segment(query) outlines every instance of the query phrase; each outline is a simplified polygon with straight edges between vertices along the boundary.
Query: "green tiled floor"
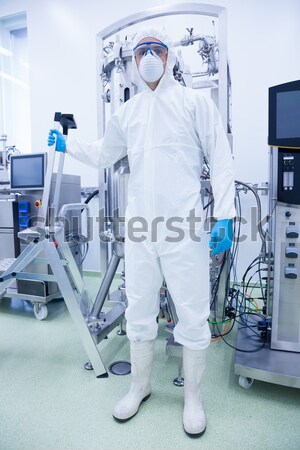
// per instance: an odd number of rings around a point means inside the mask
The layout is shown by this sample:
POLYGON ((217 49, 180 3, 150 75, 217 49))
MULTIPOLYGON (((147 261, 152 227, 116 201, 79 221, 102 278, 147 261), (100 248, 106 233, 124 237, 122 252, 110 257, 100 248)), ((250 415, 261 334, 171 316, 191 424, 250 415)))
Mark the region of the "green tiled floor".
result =
MULTIPOLYGON (((128 422, 121 424, 114 421, 111 414, 112 407, 126 391, 130 381, 129 376, 110 375, 108 379, 99 379, 83 368, 87 358, 77 332, 62 301, 50 303, 48 319, 38 322, 33 315, 31 304, 3 299, 0 303, 0 450, 7 450, 76 450, 141 449, 146 450, 159 449, 205 449, 214 450, 257 449, 266 450, 300 449, 300 390, 256 381, 250 390, 242 390, 233 371, 234 351, 221 341, 211 344, 208 354, 208 364, 203 386, 204 403, 207 413, 208 427, 204 436, 199 439, 192 439, 186 436, 182 428, 181 419, 184 389, 173 386, 172 380, 177 374, 177 359, 166 356, 166 340, 170 334, 164 330, 166 323, 161 319, 155 352, 155 364, 153 376, 153 393, 149 401, 144 404, 136 417, 128 422)), ((126 337, 117 336, 115 329, 100 345, 102 357, 107 366, 115 360, 129 360, 129 347, 126 337)), ((99 281, 93 277, 86 277, 88 285, 94 293, 99 281)), ((234 345, 234 333, 229 338, 234 345)))

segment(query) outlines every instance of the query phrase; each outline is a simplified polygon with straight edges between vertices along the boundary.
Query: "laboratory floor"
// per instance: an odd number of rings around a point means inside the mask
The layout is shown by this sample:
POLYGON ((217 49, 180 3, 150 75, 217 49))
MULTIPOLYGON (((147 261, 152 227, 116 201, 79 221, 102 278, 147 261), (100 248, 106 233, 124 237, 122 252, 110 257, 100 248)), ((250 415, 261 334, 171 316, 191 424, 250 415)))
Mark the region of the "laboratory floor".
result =
MULTIPOLYGON (((183 388, 174 386, 172 380, 178 375, 178 359, 166 356, 166 342, 170 334, 165 329, 167 322, 161 318, 156 345, 152 395, 132 420, 121 424, 114 420, 111 413, 113 406, 126 393, 131 377, 111 375, 105 379, 97 379, 93 372, 84 369, 87 358, 78 334, 63 301, 49 302, 49 314, 46 320, 40 322, 34 317, 31 303, 15 300, 1 299, 0 304, 0 365, 0 450, 99 450, 128 449, 132 450, 173 449, 234 450, 239 449, 266 450, 300 449, 300 390, 257 381, 247 390, 241 388, 233 371, 234 351, 221 340, 211 344, 208 353, 208 362, 203 387, 203 396, 208 422, 206 433, 200 438, 192 439, 184 433, 181 420, 183 400, 183 388)), ((115 329, 100 345, 101 355, 106 366, 116 360, 129 360, 129 346, 126 336, 118 336, 115 329)), ((96 292, 100 280, 93 276, 85 276, 90 292, 96 292)), ((228 337, 228 343, 235 344, 235 332, 228 337)))

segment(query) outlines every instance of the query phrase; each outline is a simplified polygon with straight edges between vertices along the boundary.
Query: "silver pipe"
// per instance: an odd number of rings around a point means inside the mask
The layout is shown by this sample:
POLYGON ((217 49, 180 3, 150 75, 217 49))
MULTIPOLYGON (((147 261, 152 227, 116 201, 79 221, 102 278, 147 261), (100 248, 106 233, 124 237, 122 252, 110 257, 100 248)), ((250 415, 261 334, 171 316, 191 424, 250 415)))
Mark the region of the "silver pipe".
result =
POLYGON ((118 267, 121 258, 117 255, 113 254, 102 282, 94 303, 90 316, 91 320, 99 318, 99 316, 107 296, 111 285, 118 267))
POLYGON ((267 318, 272 317, 272 311, 273 307, 272 303, 273 299, 273 280, 274 272, 273 274, 274 254, 275 230, 275 224, 274 211, 276 207, 277 199, 277 191, 276 187, 278 182, 277 177, 278 151, 277 148, 270 147, 269 150, 269 192, 269 232, 271 236, 271 240, 268 244, 268 284, 267 293, 266 312, 267 318))
POLYGON ((167 300, 169 311, 171 314, 173 321, 175 325, 178 323, 178 317, 176 311, 175 305, 171 296, 168 290, 167 293, 167 300))
MULTIPOLYGON (((63 152, 58 152, 59 154, 59 162, 57 174, 55 182, 55 188, 53 204, 54 208, 54 220, 57 216, 57 212, 58 212, 60 193, 62 180, 63 169, 64 165, 65 153, 63 152)), ((49 224, 54 226, 54 221, 53 224, 49 224)))
POLYGON ((236 180, 236 184, 239 184, 244 186, 251 191, 254 195, 255 196, 258 208, 258 229, 262 242, 262 251, 264 254, 266 247, 266 233, 263 229, 261 223, 261 202, 259 197, 256 191, 249 185, 240 181, 236 180))
POLYGON ((144 21, 166 16, 186 14, 195 14, 218 17, 225 11, 224 7, 212 5, 196 3, 182 3, 180 4, 159 6, 147 9, 142 12, 136 13, 118 21, 101 31, 97 36, 104 40, 127 27, 137 24, 144 21))

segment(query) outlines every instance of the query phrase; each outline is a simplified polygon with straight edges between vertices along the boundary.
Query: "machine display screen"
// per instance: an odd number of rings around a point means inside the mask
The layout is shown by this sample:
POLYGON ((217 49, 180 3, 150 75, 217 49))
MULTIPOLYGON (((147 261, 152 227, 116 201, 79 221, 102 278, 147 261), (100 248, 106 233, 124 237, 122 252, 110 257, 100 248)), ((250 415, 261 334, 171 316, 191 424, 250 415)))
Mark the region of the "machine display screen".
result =
POLYGON ((277 92, 277 100, 276 135, 277 139, 290 138, 296 138, 300 136, 300 91, 290 91, 286 92, 277 92))
POLYGON ((21 190, 32 189, 39 189, 44 187, 45 168, 46 164, 45 160, 47 155, 44 153, 39 154, 21 155, 16 156, 12 156, 10 160, 10 185, 11 189, 17 189, 21 190))
POLYGON ((268 144, 277 147, 281 147, 300 148, 300 80, 296 80, 269 88, 269 123, 268 144))

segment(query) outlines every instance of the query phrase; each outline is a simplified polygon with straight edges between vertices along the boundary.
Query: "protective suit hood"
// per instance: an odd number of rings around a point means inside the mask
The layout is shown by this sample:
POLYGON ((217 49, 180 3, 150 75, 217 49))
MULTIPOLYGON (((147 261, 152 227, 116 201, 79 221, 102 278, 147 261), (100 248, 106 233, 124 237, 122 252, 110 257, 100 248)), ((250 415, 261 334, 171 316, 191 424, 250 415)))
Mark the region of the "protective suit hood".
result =
MULTIPOLYGON (((167 88, 177 83, 173 76, 173 68, 176 61, 176 57, 173 44, 169 36, 163 32, 153 28, 149 27, 150 28, 142 28, 136 35, 133 40, 133 48, 143 39, 147 37, 157 39, 168 46, 168 55, 166 65, 165 72, 160 80, 158 85, 155 91, 167 88)), ((139 91, 148 90, 152 91, 148 84, 144 81, 139 72, 134 55, 133 58, 133 79, 134 83, 139 87, 139 91)))

